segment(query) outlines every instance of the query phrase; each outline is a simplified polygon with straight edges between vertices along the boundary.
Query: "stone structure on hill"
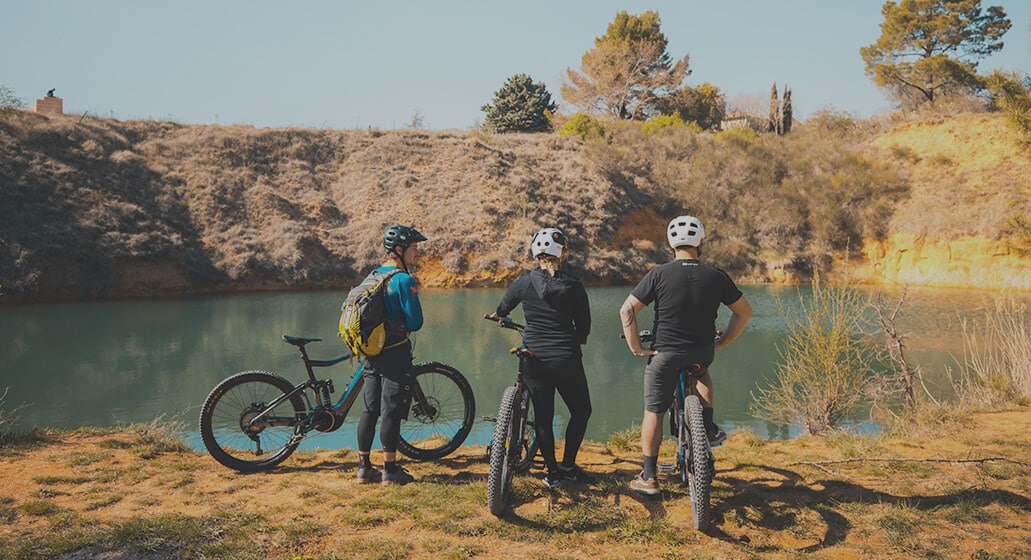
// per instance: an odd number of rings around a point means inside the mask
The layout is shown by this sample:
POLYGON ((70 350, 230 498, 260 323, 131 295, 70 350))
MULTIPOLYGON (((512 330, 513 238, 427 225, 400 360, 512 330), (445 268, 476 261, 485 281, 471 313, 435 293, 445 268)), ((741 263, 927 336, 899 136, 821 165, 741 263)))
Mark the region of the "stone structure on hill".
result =
POLYGON ((35 112, 45 114, 63 114, 63 99, 54 95, 55 88, 49 89, 44 99, 35 99, 35 112))

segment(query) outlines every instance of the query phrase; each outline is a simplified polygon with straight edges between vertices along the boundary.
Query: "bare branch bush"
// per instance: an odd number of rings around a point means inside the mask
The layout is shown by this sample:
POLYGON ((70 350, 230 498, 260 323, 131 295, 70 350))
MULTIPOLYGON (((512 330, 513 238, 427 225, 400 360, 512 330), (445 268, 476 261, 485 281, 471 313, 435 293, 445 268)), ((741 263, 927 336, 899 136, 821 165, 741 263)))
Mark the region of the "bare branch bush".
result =
POLYGON ((884 347, 881 353, 882 361, 889 370, 871 386, 872 401, 875 406, 900 420, 904 418, 914 418, 925 400, 936 405, 940 404, 925 385, 921 366, 910 361, 907 355, 907 336, 899 329, 898 318, 905 305, 909 288, 904 287, 895 302, 891 304, 885 301, 883 294, 877 294, 870 300, 870 306, 876 314, 881 331, 884 336, 884 347), (901 402, 903 414, 901 417, 891 411, 901 402))

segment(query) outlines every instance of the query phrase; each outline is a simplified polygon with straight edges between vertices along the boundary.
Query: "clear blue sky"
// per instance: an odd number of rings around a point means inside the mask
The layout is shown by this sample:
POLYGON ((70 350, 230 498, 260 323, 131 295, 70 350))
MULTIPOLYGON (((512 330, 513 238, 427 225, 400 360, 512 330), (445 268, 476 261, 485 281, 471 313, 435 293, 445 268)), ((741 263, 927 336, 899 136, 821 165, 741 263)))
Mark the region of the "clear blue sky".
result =
MULTIPOLYGON (((691 55, 691 85, 710 82, 725 92, 732 103, 768 99, 772 83, 790 86, 796 116, 801 118, 828 107, 865 117, 887 110, 890 104, 865 75, 858 48, 873 43, 880 34, 882 0, 676 0, 647 2, 598 0, 309 1, 179 0, 0 0, 0 82, 30 106, 51 87, 63 98, 65 111, 126 119, 149 118, 196 124, 390 129, 406 126, 418 112, 426 129, 468 129, 485 118, 481 109, 509 77, 520 72, 544 83, 563 109, 559 91, 567 68, 579 69, 580 59, 619 11, 658 11, 672 57, 691 55)), ((1001 52, 980 63, 982 73, 998 67, 1031 74, 1031 0, 984 0, 983 6, 1002 5, 1013 23, 1001 52)))

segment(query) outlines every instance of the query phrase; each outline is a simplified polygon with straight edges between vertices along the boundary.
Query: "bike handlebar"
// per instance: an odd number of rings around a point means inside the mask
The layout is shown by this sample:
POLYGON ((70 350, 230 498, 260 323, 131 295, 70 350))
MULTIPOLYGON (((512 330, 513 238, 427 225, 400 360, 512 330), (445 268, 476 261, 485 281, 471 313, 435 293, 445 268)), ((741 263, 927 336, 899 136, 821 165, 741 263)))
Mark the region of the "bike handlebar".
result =
MULTIPOLYGON (((639 336, 642 343, 650 342, 654 342, 654 335, 651 331, 647 330, 639 330, 639 336)), ((626 334, 620 334, 620 339, 626 340, 626 334)))
POLYGON ((522 332, 525 330, 525 326, 515 322, 510 317, 505 317, 503 320, 495 314, 491 313, 492 314, 485 314, 483 319, 495 322, 502 328, 506 328, 522 332))

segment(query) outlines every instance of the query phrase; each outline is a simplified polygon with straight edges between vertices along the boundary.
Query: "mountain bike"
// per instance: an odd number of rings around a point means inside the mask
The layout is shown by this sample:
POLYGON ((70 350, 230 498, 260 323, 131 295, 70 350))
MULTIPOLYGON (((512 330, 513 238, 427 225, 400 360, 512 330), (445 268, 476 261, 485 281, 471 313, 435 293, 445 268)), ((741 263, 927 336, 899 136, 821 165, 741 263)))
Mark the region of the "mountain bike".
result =
MULTIPOLYGON (((495 423, 492 440, 488 448, 489 464, 487 487, 487 502, 490 513, 498 517, 502 516, 505 510, 514 473, 528 471, 538 450, 532 416, 532 404, 529 391, 523 380, 524 365, 527 359, 533 356, 532 351, 523 344, 509 351, 520 359, 515 384, 504 390, 495 423)), ((522 333, 526 328, 506 317, 498 326, 522 333)), ((498 322, 498 317, 493 315, 484 315, 485 319, 498 322)))
MULTIPOLYGON (((332 432, 341 427, 363 388, 364 360, 360 363, 338 400, 334 403, 330 396, 335 390, 332 379, 317 379, 312 368, 333 366, 353 357, 350 353, 328 360, 310 360, 305 346, 322 339, 283 335, 283 340, 299 349, 309 379, 295 385, 280 375, 267 371, 244 371, 228 377, 213 388, 202 406, 199 420, 201 437, 205 447, 215 460, 227 467, 242 472, 254 472, 272 469, 291 455, 303 439, 313 432, 332 432)), ((475 403, 472 388, 464 376, 452 366, 437 361, 414 364, 415 381, 408 419, 402 423, 398 450, 414 460, 437 460, 456 450, 469 435, 473 422, 475 403)))
MULTIPOLYGON (((673 402, 670 408, 670 431, 676 442, 676 455, 674 464, 660 465, 660 472, 677 475, 689 488, 690 500, 694 527, 698 530, 705 530, 711 524, 711 506, 710 502, 711 484, 715 473, 714 458, 709 442, 702 415, 702 404, 697 391, 699 376, 703 368, 700 364, 693 364, 686 369, 679 371, 673 402)), ((645 330, 640 332, 642 344, 654 342, 654 334, 645 330)))

